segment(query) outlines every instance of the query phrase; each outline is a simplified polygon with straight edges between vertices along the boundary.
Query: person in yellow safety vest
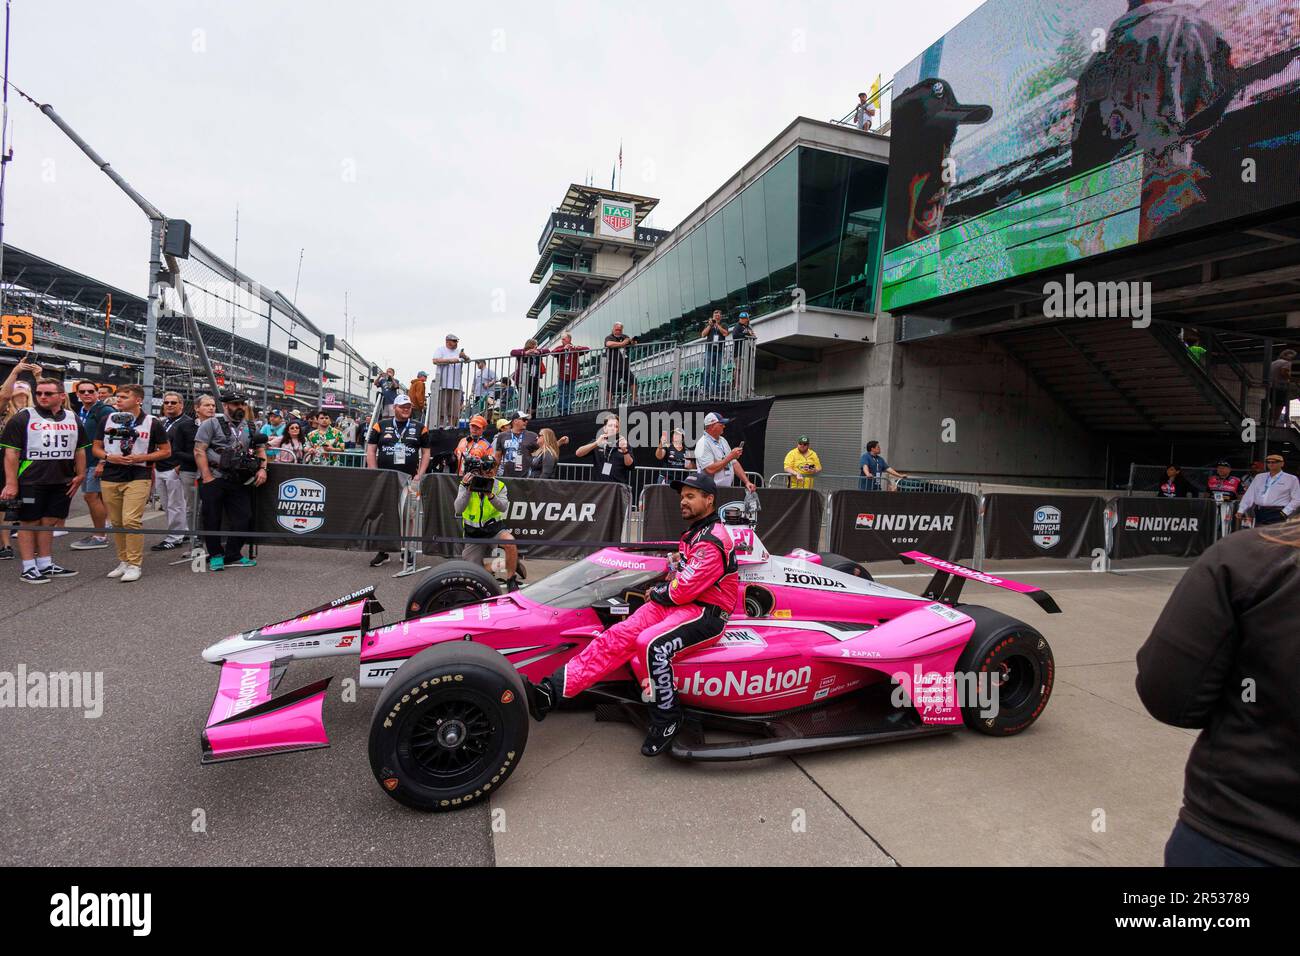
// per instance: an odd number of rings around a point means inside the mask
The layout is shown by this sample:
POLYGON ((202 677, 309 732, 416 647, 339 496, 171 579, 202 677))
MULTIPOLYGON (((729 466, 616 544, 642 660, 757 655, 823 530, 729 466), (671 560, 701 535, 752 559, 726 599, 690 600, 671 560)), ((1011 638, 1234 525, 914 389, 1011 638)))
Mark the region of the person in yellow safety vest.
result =
POLYGON ((808 435, 799 436, 797 447, 789 451, 784 460, 783 469, 790 476, 788 487, 793 488, 813 488, 813 477, 823 469, 816 452, 811 450, 808 435))
MULTIPOLYGON (((496 477, 496 461, 485 443, 478 447, 473 447, 464 459, 464 471, 454 504, 455 514, 462 521, 462 537, 484 540, 466 544, 462 552, 462 559, 489 567, 487 562, 495 541, 514 541, 513 536, 505 524, 509 503, 505 483, 496 477)), ((503 544, 507 591, 518 590, 525 572, 516 546, 503 544)))

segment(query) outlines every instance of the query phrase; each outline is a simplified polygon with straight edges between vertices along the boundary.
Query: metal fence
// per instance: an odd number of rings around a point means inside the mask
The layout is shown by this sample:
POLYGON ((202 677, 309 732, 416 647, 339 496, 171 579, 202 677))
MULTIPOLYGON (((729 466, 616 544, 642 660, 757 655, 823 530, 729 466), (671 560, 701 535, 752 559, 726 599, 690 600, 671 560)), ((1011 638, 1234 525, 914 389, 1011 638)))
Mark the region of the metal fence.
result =
POLYGON ((669 400, 734 402, 754 397, 755 343, 754 339, 712 344, 702 341, 681 345, 670 341, 633 344, 625 348, 515 349, 508 355, 475 358, 462 351, 456 360, 437 360, 430 375, 427 423, 432 428, 456 427, 477 413, 492 422, 518 409, 535 418, 559 417, 615 408, 621 403, 640 404, 669 400))
POLYGON ((886 476, 875 478, 863 475, 839 475, 820 473, 811 477, 800 478, 783 471, 770 475, 767 480, 768 487, 793 487, 811 488, 828 493, 840 490, 874 490, 916 492, 967 492, 978 495, 980 482, 972 479, 951 479, 940 476, 910 475, 899 480, 886 476))

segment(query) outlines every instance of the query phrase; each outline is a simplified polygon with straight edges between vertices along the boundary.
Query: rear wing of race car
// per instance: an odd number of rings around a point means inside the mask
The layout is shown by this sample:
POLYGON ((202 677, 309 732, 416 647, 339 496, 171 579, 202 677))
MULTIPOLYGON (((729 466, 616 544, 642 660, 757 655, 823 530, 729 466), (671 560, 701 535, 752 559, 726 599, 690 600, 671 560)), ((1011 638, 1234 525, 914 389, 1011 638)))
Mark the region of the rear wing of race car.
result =
POLYGON ((948 605, 958 604, 964 583, 967 579, 1024 594, 1050 614, 1061 613, 1061 609, 1048 593, 1039 588, 986 573, 917 551, 910 551, 898 555, 905 564, 920 563, 936 569, 924 592, 924 597, 948 605))

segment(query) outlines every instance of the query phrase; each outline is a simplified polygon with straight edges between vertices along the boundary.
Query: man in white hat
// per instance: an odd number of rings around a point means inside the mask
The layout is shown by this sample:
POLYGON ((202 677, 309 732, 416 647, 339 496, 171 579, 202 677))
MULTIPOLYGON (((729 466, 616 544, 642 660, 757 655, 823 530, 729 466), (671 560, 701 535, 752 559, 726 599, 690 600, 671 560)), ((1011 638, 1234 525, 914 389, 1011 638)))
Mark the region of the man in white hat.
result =
POLYGON ((432 360, 434 365, 439 366, 437 379, 438 401, 436 427, 455 427, 458 421, 463 399, 464 386, 462 380, 461 364, 470 361, 469 356, 459 346, 458 336, 453 333, 447 333, 444 345, 435 349, 432 360))
POLYGON ((743 452, 743 445, 732 450, 724 436, 725 426, 730 420, 712 412, 704 418, 704 431, 695 448, 696 467, 701 473, 708 474, 718 487, 730 487, 734 484, 744 486, 747 491, 755 491, 755 484, 749 480, 739 460, 743 452))

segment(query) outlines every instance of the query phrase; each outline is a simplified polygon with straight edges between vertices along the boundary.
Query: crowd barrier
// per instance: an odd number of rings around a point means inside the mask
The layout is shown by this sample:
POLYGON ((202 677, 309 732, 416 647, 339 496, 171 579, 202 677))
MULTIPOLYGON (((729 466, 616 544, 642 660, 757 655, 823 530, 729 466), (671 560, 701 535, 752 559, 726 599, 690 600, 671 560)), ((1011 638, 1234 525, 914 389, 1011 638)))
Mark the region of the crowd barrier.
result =
MULTIPOLYGON (((799 548, 816 552, 821 538, 823 506, 817 491, 806 489, 760 488, 756 491, 760 507, 757 532, 771 553, 784 554, 799 548)), ((641 536, 643 541, 676 541, 689 525, 681 517, 678 494, 668 485, 650 485, 644 489, 640 509, 642 525, 641 536)), ((718 505, 744 500, 744 488, 719 488, 718 505)))

